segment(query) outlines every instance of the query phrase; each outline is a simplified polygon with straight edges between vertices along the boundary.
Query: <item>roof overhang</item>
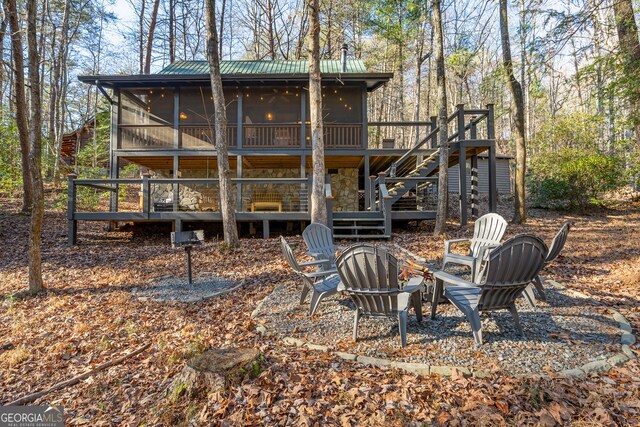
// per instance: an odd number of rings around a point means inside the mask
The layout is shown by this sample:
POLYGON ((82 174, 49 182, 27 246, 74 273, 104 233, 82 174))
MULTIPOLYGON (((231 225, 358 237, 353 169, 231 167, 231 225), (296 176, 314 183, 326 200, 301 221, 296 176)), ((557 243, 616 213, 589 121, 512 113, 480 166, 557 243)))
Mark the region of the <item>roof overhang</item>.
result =
MULTIPOLYGON (((210 81, 210 74, 194 74, 190 75, 172 74, 152 74, 148 75, 82 75, 77 77, 81 82, 99 85, 106 88, 133 87, 149 87, 203 85, 210 81)), ((236 74, 222 75, 223 85, 245 85, 249 86, 279 83, 280 84, 303 84, 309 81, 308 74, 300 73, 298 74, 236 74)), ((364 73, 332 74, 324 73, 322 77, 322 83, 333 83, 351 85, 364 83, 370 93, 383 85, 393 77, 393 73, 364 73)))

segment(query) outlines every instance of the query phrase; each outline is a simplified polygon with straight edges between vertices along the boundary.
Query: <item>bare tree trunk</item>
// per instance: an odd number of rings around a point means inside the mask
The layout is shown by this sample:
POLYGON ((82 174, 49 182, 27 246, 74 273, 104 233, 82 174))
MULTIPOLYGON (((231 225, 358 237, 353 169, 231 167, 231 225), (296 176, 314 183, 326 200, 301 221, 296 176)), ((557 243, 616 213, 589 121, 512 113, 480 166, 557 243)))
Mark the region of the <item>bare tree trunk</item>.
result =
POLYGON ((66 97, 67 69, 68 45, 70 41, 68 36, 69 28, 70 0, 65 0, 63 19, 58 57, 54 75, 54 85, 59 86, 59 97, 53 103, 55 111, 55 116, 54 131, 52 136, 55 141, 55 156, 53 174, 53 180, 56 185, 59 181, 59 167, 62 143, 62 138, 64 131, 65 112, 64 103, 66 97), (61 80, 61 73, 64 73, 64 78, 61 80))
POLYGON ((219 178, 220 202, 223 221, 224 240, 229 249, 236 249, 240 244, 237 231, 236 214, 234 206, 234 196, 230 177, 228 151, 226 136, 227 121, 225 103, 220 71, 220 61, 218 39, 216 23, 216 0, 207 0, 207 54, 210 67, 210 75, 215 114, 215 145, 217 153, 217 159, 219 178))
POLYGON ((441 10, 441 0, 432 0, 432 15, 435 46, 436 78, 437 88, 438 122, 439 131, 438 135, 439 157, 438 198, 437 205, 436 222, 434 230, 434 236, 439 236, 444 233, 446 226, 448 206, 448 149, 447 108, 446 82, 445 71, 443 37, 443 26, 441 10))
POLYGON ((638 29, 635 19, 632 0, 617 0, 613 2, 614 12, 619 43, 619 49, 622 56, 624 73, 626 74, 627 96, 629 101, 630 111, 630 119, 635 131, 636 147, 636 151, 640 151, 640 85, 638 82, 638 76, 640 76, 640 45, 638 29))
POLYGON ((168 24, 169 28, 169 59, 170 63, 175 62, 176 58, 175 53, 176 55, 176 38, 175 23, 176 19, 175 10, 175 0, 169 0, 169 20, 168 24))
POLYGON ((25 90, 24 67, 24 58, 22 36, 22 30, 19 23, 16 5, 16 0, 6 0, 5 4, 9 15, 9 19, 11 34, 11 42, 13 62, 13 68, 15 83, 14 87, 15 101, 16 120, 21 149, 23 189, 23 202, 22 211, 27 212, 31 210, 33 203, 33 197, 31 179, 29 171, 29 129, 25 90))
POLYGON ((155 0, 152 11, 147 38, 144 69, 144 74, 150 74, 151 62, 153 43, 154 34, 156 25, 159 6, 160 0, 155 0))
POLYGON ((310 29, 309 34, 309 89, 311 132, 313 175, 311 199, 311 222, 318 222, 326 225, 328 213, 326 209, 324 181, 325 177, 324 145, 322 111, 322 91, 320 61, 320 41, 319 0, 308 0, 310 29))
POLYGON ((516 158, 515 185, 515 210, 513 220, 514 223, 524 223, 526 220, 526 203, 525 184, 526 162, 526 150, 523 95, 521 85, 514 76, 512 59, 511 58, 510 41, 508 23, 508 17, 507 0, 500 0, 500 25, 503 61, 503 66, 508 87, 511 93, 512 129, 515 138, 516 158))
POLYGON ((42 118, 40 71, 40 56, 38 52, 38 43, 36 23, 37 9, 37 0, 27 0, 27 39, 29 59, 28 64, 28 72, 31 89, 30 98, 31 120, 29 128, 29 169, 31 178, 33 201, 31 216, 31 229, 28 253, 29 265, 29 291, 34 294, 44 290, 44 286, 42 278, 41 255, 41 238, 44 213, 44 192, 41 172, 42 118))
POLYGON ((139 72, 143 74, 144 66, 144 21, 146 5, 146 0, 141 0, 140 12, 139 17, 139 30, 138 28, 139 34, 138 33, 139 40, 139 72))

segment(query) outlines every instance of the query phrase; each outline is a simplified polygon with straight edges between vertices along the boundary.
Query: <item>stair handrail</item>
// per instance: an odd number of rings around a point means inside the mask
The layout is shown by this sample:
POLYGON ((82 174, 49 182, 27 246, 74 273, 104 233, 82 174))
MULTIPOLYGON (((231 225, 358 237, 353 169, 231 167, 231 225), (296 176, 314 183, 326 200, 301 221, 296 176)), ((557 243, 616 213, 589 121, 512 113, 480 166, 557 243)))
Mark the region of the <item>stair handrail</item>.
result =
MULTIPOLYGON (((439 131, 439 126, 433 130, 422 140, 408 151, 399 159, 390 165, 385 172, 385 176, 391 176, 395 177, 399 165, 417 152, 423 145, 434 137, 439 131)), ((472 126, 476 125, 486 118, 489 113, 489 109, 475 109, 471 110, 462 110, 465 115, 471 114, 475 116, 470 121, 464 128, 465 131, 470 130, 472 126)), ((449 144, 459 137, 459 131, 449 136, 447 143, 449 144)), ((458 117, 460 111, 456 111, 447 118, 447 123, 458 117)), ((438 144, 435 148, 441 148, 438 144)))

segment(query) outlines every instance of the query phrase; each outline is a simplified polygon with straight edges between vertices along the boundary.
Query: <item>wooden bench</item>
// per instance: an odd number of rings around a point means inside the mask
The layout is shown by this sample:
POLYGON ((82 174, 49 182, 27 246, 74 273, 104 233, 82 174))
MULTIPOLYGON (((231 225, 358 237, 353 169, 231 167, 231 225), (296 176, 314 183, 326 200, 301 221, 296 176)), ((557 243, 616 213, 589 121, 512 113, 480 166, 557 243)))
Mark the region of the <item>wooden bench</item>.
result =
POLYGON ((264 193, 256 193, 252 194, 250 201, 250 208, 251 212, 264 211, 273 211, 282 212, 283 207, 282 194, 275 192, 268 192, 264 193))

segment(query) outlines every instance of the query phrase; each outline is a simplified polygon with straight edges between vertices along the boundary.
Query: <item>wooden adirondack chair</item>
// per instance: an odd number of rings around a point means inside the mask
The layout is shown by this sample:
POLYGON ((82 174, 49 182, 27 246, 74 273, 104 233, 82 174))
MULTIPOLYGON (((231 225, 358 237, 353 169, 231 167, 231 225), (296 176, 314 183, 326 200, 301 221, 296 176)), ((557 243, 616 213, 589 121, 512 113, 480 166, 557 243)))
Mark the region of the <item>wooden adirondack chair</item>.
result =
POLYGON ((474 225, 474 233, 472 239, 457 239, 445 240, 445 244, 442 270, 446 269, 447 264, 455 264, 467 266, 471 268, 471 276, 474 281, 482 263, 484 260, 486 251, 498 246, 506 230, 507 222, 502 216, 494 213, 490 213, 478 218, 474 225), (471 246, 468 255, 455 254, 451 252, 452 245, 460 242, 470 242, 471 246))
POLYGON ((434 319, 439 297, 444 287, 444 295, 457 307, 464 313, 472 328, 475 342, 478 346, 482 344, 482 327, 479 312, 508 309, 513 317, 518 332, 523 334, 516 307, 515 302, 543 267, 548 250, 544 242, 537 237, 526 234, 522 234, 512 237, 491 251, 487 261, 479 275, 481 280, 477 283, 471 282, 445 272, 440 271, 433 273, 436 280, 431 316, 434 319))
POLYGON ((340 279, 335 269, 323 270, 308 272, 303 271, 304 267, 318 266, 327 261, 314 261, 303 263, 298 263, 291 248, 283 237, 279 236, 283 255, 293 270, 302 278, 304 286, 300 298, 300 305, 304 304, 305 299, 309 292, 312 293, 309 311, 309 315, 313 315, 322 300, 326 297, 335 294, 340 283, 340 279))
MULTIPOLYGON (((545 266, 555 260, 563 248, 566 242, 570 228, 570 222, 565 222, 553 239, 547 256, 545 260, 545 266)), ((533 283, 538 294, 539 299, 546 302, 546 296, 540 276, 536 274, 533 283)), ((531 285, 529 286, 525 292, 525 296, 527 300, 532 307, 535 307, 536 299, 531 285)))
POLYGON ((418 321, 422 320, 421 302, 422 277, 413 278, 403 288, 399 280, 398 260, 388 252, 369 244, 362 243, 351 246, 344 251, 337 259, 336 264, 338 272, 342 282, 341 288, 351 297, 356 306, 353 330, 353 340, 357 341, 358 322, 362 315, 377 316, 397 317, 399 325, 402 346, 406 347, 406 325, 409 306, 413 305, 418 321))
POLYGON ((307 254, 317 260, 323 260, 328 261, 321 266, 326 269, 335 269, 336 253, 337 250, 344 249, 344 247, 334 245, 331 229, 320 223, 312 223, 306 227, 302 234, 302 236, 308 249, 307 254))

